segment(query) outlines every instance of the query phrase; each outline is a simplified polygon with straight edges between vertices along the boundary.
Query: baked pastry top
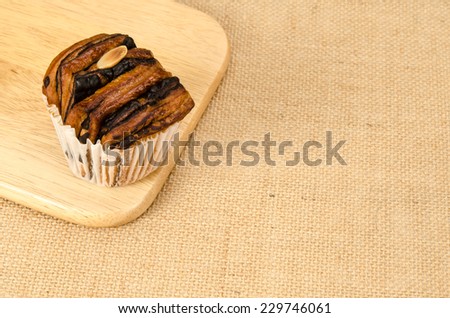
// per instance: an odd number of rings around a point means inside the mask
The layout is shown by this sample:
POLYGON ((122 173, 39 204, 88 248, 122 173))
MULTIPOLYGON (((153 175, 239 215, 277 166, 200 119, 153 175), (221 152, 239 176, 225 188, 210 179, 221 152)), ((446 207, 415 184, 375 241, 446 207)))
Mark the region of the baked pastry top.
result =
POLYGON ((50 105, 54 104, 58 109, 64 124, 72 126, 80 142, 85 143, 88 139, 93 143, 99 140, 104 144, 119 148, 128 148, 137 141, 154 134, 183 119, 194 106, 194 101, 178 79, 164 69, 149 50, 137 48, 132 38, 122 34, 100 34, 74 44, 59 54, 51 63, 44 77, 42 90, 50 105))

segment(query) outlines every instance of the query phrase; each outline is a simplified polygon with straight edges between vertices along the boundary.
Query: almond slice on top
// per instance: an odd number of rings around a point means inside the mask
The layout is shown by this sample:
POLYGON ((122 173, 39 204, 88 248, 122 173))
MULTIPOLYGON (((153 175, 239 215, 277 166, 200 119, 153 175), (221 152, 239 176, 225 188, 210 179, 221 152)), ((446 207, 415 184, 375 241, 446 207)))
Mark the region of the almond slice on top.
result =
POLYGON ((98 69, 101 69, 110 68, 114 66, 120 62, 126 55, 128 50, 126 46, 125 45, 121 45, 111 50, 106 53, 98 60, 97 65, 98 69))

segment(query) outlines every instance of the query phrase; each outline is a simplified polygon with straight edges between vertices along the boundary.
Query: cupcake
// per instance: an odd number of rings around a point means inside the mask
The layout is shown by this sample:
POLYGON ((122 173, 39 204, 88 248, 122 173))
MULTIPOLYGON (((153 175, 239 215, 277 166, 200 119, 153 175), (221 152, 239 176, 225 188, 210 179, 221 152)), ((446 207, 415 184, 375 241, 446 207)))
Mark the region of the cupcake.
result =
POLYGON ((190 111, 194 106, 194 102, 177 77, 166 71, 149 50, 136 47, 134 40, 129 36, 121 34, 100 34, 76 43, 63 51, 53 59, 44 77, 42 91, 57 134, 70 168, 74 175, 99 185, 108 186, 120 186, 132 183, 143 178, 160 166, 168 152, 168 145, 178 131, 179 123, 190 111))

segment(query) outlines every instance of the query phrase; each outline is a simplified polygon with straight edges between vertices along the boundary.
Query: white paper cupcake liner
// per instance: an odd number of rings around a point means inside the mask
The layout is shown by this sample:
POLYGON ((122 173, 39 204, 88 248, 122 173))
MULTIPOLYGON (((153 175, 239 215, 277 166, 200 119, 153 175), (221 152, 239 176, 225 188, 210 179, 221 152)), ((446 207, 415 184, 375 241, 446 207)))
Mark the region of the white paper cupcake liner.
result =
POLYGON ((175 123, 164 130, 144 139, 127 149, 106 149, 98 140, 95 145, 88 139, 85 145, 79 141, 75 134, 75 129, 68 125, 64 125, 56 105, 48 105, 47 98, 43 96, 45 102, 61 146, 67 160, 70 169, 74 175, 78 177, 101 186, 113 187, 118 186, 122 186, 133 183, 145 177, 165 163, 170 143, 178 131, 179 126, 179 122, 175 123))

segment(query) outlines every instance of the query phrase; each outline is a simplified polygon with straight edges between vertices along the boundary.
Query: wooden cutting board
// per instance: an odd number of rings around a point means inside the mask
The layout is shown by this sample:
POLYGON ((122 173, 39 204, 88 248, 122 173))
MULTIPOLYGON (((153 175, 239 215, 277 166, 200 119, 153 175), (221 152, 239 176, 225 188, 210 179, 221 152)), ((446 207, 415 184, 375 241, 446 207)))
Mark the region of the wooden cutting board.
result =
POLYGON ((230 55, 227 37, 219 24, 206 14, 174 2, 141 0, 132 2, 113 0, 92 4, 88 1, 65 2, 59 1, 24 1, 0 2, 0 196, 53 216, 79 224, 98 227, 117 226, 133 220, 145 212, 157 195, 173 167, 173 163, 159 169, 143 180, 128 186, 116 188, 103 188, 74 177, 68 167, 50 119, 41 98, 42 77, 48 65, 57 54, 72 43, 99 33, 125 33, 133 37, 137 45, 151 50, 164 67, 179 77, 194 99, 196 106, 182 122, 180 139, 186 139, 196 126, 226 70, 230 55))

